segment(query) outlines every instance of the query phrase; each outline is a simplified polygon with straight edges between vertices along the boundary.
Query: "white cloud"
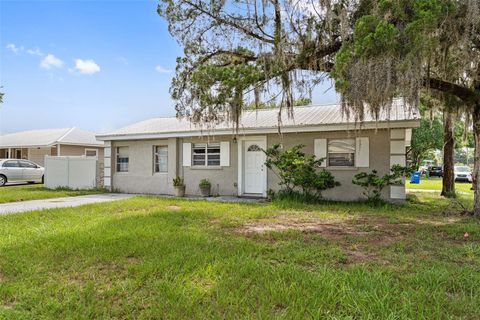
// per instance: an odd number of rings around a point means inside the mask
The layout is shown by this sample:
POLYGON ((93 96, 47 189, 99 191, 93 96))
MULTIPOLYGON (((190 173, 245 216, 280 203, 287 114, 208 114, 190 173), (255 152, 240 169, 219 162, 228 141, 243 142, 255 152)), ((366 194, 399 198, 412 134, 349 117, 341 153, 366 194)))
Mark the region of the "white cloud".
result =
POLYGON ((18 54, 22 51, 23 51, 24 47, 17 47, 15 44, 11 43, 6 45, 6 48, 13 52, 13 53, 18 54))
POLYGON ((86 74, 93 74, 100 71, 100 67, 99 66, 94 60, 88 60, 76 59, 75 62, 75 70, 81 73, 86 74))
POLYGON ((52 54, 48 54, 41 60, 40 67, 44 69, 60 68, 63 67, 64 63, 64 62, 56 57, 52 54))
POLYGON ((155 68, 156 71, 160 73, 170 73, 173 71, 168 69, 167 69, 159 65, 158 64, 155 68))
POLYGON ((35 49, 27 49, 26 52, 31 55, 39 56, 43 56, 43 53, 37 48, 35 49))

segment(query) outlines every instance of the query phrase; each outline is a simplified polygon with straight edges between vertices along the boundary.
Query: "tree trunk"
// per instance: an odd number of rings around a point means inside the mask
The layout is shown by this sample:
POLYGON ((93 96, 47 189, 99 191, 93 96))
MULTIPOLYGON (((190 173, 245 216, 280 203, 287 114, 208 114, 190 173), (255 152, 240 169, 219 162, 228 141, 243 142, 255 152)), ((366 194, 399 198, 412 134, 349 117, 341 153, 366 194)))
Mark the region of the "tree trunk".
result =
POLYGON ((472 175, 473 182, 474 196, 474 215, 480 216, 480 184, 478 183, 480 178, 480 103, 477 103, 474 107, 473 115, 472 119, 473 123, 473 131, 475 147, 474 152, 474 167, 472 175))
POLYGON ((454 196, 455 191, 454 176, 454 143, 455 145, 454 136, 453 115, 448 111, 444 111, 443 114, 444 138, 443 159, 444 163, 443 174, 443 185, 441 195, 446 197, 450 197, 454 196))

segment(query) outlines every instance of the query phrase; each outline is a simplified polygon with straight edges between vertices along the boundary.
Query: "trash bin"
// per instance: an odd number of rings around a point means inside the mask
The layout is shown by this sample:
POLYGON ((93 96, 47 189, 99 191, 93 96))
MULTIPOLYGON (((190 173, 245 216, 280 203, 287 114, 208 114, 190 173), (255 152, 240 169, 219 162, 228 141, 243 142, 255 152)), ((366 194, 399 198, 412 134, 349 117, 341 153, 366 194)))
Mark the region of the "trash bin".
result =
POLYGON ((419 184, 420 182, 420 180, 421 172, 417 171, 415 172, 413 172, 410 178, 410 183, 413 184, 419 184))

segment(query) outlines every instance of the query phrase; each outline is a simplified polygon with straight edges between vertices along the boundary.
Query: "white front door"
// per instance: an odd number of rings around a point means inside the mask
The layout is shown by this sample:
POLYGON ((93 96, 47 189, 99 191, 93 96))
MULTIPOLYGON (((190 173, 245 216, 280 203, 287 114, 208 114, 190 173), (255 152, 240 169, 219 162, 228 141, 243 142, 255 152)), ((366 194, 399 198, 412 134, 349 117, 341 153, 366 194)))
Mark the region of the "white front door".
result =
POLYGON ((249 194, 264 194, 265 168, 264 164, 265 162, 265 155, 262 149, 263 145, 263 141, 259 140, 260 141, 252 140, 250 141, 246 140, 244 146, 244 193, 249 194))

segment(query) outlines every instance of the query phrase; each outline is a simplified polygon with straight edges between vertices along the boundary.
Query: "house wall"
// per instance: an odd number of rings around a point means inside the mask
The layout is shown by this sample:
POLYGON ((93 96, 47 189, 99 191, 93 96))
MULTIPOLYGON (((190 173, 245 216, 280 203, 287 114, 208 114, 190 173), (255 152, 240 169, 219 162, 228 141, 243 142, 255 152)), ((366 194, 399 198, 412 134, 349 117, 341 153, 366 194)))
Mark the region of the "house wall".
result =
POLYGON ((90 147, 86 146, 70 145, 60 145, 60 155, 63 156, 84 156, 85 154, 85 150, 88 149, 93 149, 97 150, 97 156, 99 161, 103 161, 104 155, 104 148, 102 147, 90 147))
POLYGON ((48 155, 55 155, 54 153, 52 154, 52 148, 48 147, 43 147, 39 148, 29 148, 28 151, 28 157, 27 159, 41 166, 44 166, 45 161, 44 160, 45 156, 48 155))
MULTIPOLYGON (((158 140, 148 140, 126 141, 112 142, 110 166, 111 173, 111 185, 113 189, 123 192, 130 193, 165 194, 173 194, 174 190, 172 184, 173 178, 177 176, 177 142, 175 138, 170 139, 158 140), (154 173, 153 162, 154 146, 162 146, 164 145, 168 146, 168 173, 154 173), (115 164, 116 152, 116 148, 125 146, 129 148, 129 172, 116 172, 115 164)), ((104 167, 108 168, 108 164, 104 167)))
MULTIPOLYGON (((111 157, 110 164, 111 169, 106 176, 111 172, 112 180, 112 188, 123 192, 157 194, 174 194, 172 179, 178 175, 183 177, 185 182, 187 195, 199 195, 200 191, 198 185, 201 179, 206 178, 212 182, 212 195, 238 195, 238 144, 234 143, 231 135, 226 136, 199 137, 158 140, 112 141, 111 157), (230 165, 222 167, 203 167, 183 166, 183 143, 192 143, 225 142, 230 142, 230 165), (153 149, 154 145, 169 145, 168 158, 169 169, 168 174, 153 173, 153 149), (129 173, 115 173, 115 148, 119 146, 129 146, 129 173)), ((306 153, 314 154, 314 139, 369 137, 369 168, 351 168, 347 167, 339 168, 326 167, 342 185, 324 192, 325 198, 336 200, 357 200, 362 197, 362 188, 351 183, 355 174, 364 171, 369 172, 375 168, 381 176, 389 171, 391 163, 391 130, 381 129, 375 130, 324 132, 305 133, 267 134, 267 146, 271 146, 277 143, 282 143, 284 148, 289 148, 297 144, 304 144, 306 153)), ((267 174, 267 188, 276 191, 280 189, 278 176, 269 170, 267 174)), ((390 199, 390 189, 386 187, 382 195, 386 199, 390 199)))
POLYGON ((187 138, 179 139, 180 146, 184 143, 209 143, 229 142, 230 156, 230 166, 208 167, 197 167, 193 166, 187 167, 182 166, 183 160, 183 149, 179 147, 179 154, 180 174, 183 175, 186 188, 186 195, 200 195, 199 182, 203 179, 208 179, 212 184, 211 191, 212 195, 224 195, 235 196, 238 194, 237 187, 238 173, 237 169, 238 157, 237 145, 233 143, 233 138, 230 134, 226 136, 198 137, 194 138, 187 138))
MULTIPOLYGON (((359 137, 369 137, 369 168, 343 167, 332 168, 327 166, 325 169, 331 172, 335 178, 341 185, 323 192, 323 197, 334 200, 357 200, 362 197, 362 188, 351 183, 354 175, 360 172, 369 172, 375 168, 380 176, 390 171, 390 149, 389 130, 362 130, 357 132, 353 131, 326 132, 306 133, 294 133, 286 134, 282 137, 277 134, 272 134, 267 136, 267 145, 271 146, 277 143, 282 143, 285 150, 295 145, 300 144, 305 145, 304 152, 310 154, 314 154, 314 139, 343 139, 359 137)), ((268 170, 267 180, 268 188, 276 191, 280 190, 278 177, 270 170, 268 170)), ((389 191, 386 187, 382 194, 385 199, 389 199, 389 191)))
MULTIPOLYGON (((44 166, 44 159, 46 155, 53 156, 58 156, 58 146, 53 146, 51 147, 27 148, 21 148, 22 159, 26 159, 36 163, 41 166, 44 166)), ((85 156, 85 149, 97 149, 97 152, 99 161, 103 161, 104 156, 104 152, 103 148, 100 148, 70 145, 60 145, 60 154, 63 156, 85 156)), ((8 149, 0 149, 0 158, 5 158, 7 152, 8 154, 8 149)), ((13 158, 16 157, 16 150, 20 150, 20 148, 11 148, 13 158)))

